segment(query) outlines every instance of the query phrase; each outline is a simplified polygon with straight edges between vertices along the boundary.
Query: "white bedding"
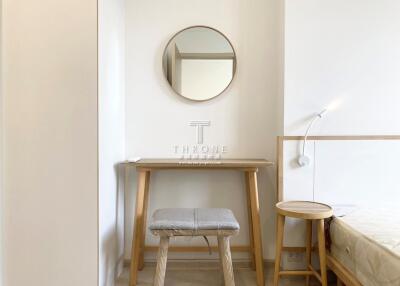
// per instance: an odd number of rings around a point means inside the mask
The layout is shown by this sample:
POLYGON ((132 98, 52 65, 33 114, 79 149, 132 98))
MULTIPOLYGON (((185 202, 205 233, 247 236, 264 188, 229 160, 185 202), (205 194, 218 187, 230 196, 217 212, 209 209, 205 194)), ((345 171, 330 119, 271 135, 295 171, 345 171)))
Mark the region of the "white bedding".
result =
POLYGON ((387 206, 376 208, 362 208, 349 211, 341 217, 335 217, 332 222, 330 228, 330 233, 332 242, 331 247, 331 254, 338 260, 349 270, 353 273, 364 286, 400 286, 400 202, 398 206, 387 206))

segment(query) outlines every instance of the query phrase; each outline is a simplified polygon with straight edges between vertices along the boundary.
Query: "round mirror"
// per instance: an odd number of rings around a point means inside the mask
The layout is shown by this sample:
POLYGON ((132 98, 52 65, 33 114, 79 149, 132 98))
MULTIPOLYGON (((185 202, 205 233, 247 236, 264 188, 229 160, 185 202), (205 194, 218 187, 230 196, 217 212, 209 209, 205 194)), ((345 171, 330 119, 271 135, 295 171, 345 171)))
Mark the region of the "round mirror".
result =
POLYGON ((217 96, 227 89, 234 76, 236 68, 236 56, 233 47, 227 38, 221 33, 213 28, 202 26, 193 26, 185 29, 177 33, 168 43, 165 49, 163 57, 163 69, 165 77, 172 88, 176 93, 186 98, 197 101, 201 101, 208 100, 217 96))

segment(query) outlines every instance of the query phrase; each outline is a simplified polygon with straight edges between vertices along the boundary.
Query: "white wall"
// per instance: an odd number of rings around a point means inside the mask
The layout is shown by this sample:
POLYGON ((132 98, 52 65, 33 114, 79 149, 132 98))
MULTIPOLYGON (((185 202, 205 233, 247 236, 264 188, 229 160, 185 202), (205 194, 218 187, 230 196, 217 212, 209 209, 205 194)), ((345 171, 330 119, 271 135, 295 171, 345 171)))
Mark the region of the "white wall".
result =
POLYGON ((117 164, 125 159, 125 61, 125 0, 100 0, 99 5, 99 286, 114 286, 115 277, 122 270, 123 260, 123 240, 124 234, 123 223, 124 213, 122 175, 117 164))
POLYGON ((327 113, 325 118, 315 126, 313 134, 400 134, 400 114, 398 110, 400 103, 400 35, 399 31, 400 23, 400 2, 395 0, 286 0, 285 35, 285 135, 304 134, 306 120, 313 114, 334 102, 342 102, 334 111, 327 113))
MULTIPOLYGON (((400 2, 392 0, 375 1, 371 0, 287 0, 285 11, 285 70, 284 127, 285 135, 303 135, 311 116, 323 109, 336 104, 336 109, 330 110, 314 126, 312 133, 317 135, 400 134, 400 114, 398 110, 400 103, 400 35, 399 31, 400 23, 400 2)), ((312 165, 308 168, 297 168, 293 161, 298 151, 298 142, 289 142, 284 146, 291 178, 287 178, 286 188, 296 188, 299 198, 309 193, 311 187, 316 192, 322 192, 328 187, 326 174, 336 175, 343 174, 344 167, 339 168, 340 162, 335 163, 339 157, 344 162, 348 162, 341 154, 350 156, 349 152, 360 158, 363 153, 366 159, 373 156, 372 152, 377 152, 384 158, 387 154, 381 151, 382 143, 376 142, 368 143, 376 146, 374 151, 371 146, 365 147, 363 142, 346 142, 341 144, 333 142, 318 142, 315 148, 312 142, 308 145, 308 153, 319 165, 312 165), (334 161, 331 154, 336 154, 334 161), (305 187, 300 191, 299 186, 305 187), (314 159, 314 154, 319 155, 314 159)), ((363 195, 373 198, 376 191, 370 181, 369 188, 363 191, 363 195)), ((357 167, 355 163, 350 166, 355 169, 362 168, 362 172, 368 174, 370 170, 368 163, 357 167)), ((395 145, 389 145, 392 153, 396 154, 395 145)), ((357 180, 353 180, 354 187, 360 184, 357 180)), ((341 178, 342 182, 349 182, 349 178, 341 178)))
POLYGON ((311 162, 309 166, 301 168, 296 164, 296 159, 299 153, 299 148, 303 142, 289 141, 284 142, 284 169, 285 185, 284 200, 300 199, 305 200, 315 200, 321 202, 336 205, 350 204, 355 205, 373 205, 379 203, 400 202, 400 183, 398 179, 398 163, 400 156, 400 140, 317 140, 308 142, 307 153, 311 162))
POLYGON ((4 285, 3 272, 3 234, 4 236, 3 223, 4 215, 2 210, 4 210, 3 198, 4 194, 4 179, 3 175, 4 155, 4 149, 3 151, 4 146, 3 142, 4 138, 3 134, 4 130, 4 123, 3 116, 4 118, 3 99, 3 50, 2 46, 3 40, 3 5, 2 0, 0 0, 0 285, 4 285))
POLYGON ((98 254, 97 211, 97 54, 97 1, 63 0, 55 1, 3 0, 3 51, 4 85, 5 151, 4 165, 5 189, 3 209, 4 221, 4 285, 11 286, 29 285, 34 286, 48 286, 97 285, 97 258, 98 254))
MULTIPOLYGON (((211 120, 211 126, 205 128, 205 144, 227 145, 228 151, 225 157, 239 158, 254 157, 275 159, 275 137, 279 132, 281 111, 278 107, 281 101, 280 90, 281 57, 279 53, 281 45, 280 30, 281 4, 279 0, 233 1, 174 1, 140 1, 127 1, 127 86, 126 113, 127 157, 175 157, 174 145, 196 144, 195 129, 188 124, 190 120, 211 120), (180 29, 196 24, 207 25, 218 29, 230 39, 237 53, 237 72, 233 83, 224 94, 209 102, 195 103, 185 100, 172 92, 163 76, 162 69, 162 54, 169 39, 180 29)), ((185 172, 166 171, 155 173, 152 179, 149 214, 156 208, 169 206, 226 207, 233 209, 242 227, 241 233, 232 243, 243 244, 247 242, 247 220, 243 178, 234 172, 185 172)), ((261 211, 265 258, 273 258, 274 232, 274 219, 273 204, 275 200, 275 172, 272 168, 267 171, 262 170, 259 175, 261 211)), ((126 237, 125 241, 126 257, 130 258, 130 245, 132 230, 132 219, 136 183, 132 182, 131 191, 127 193, 126 208, 126 237)), ((179 241, 173 243, 205 245, 203 241, 179 241)), ((148 244, 155 244, 156 240, 149 234, 146 239, 148 244)))

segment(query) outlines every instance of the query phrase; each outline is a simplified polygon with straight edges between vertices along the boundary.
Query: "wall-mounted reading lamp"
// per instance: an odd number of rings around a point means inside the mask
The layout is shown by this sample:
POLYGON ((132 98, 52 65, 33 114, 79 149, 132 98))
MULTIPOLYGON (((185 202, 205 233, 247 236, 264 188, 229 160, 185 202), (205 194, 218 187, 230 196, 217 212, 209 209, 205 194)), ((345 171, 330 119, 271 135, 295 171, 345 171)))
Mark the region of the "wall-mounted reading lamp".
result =
POLYGON ((342 97, 338 97, 334 100, 324 109, 313 117, 306 130, 305 136, 304 137, 302 149, 302 153, 298 156, 297 161, 298 165, 302 167, 306 166, 310 164, 310 158, 305 154, 307 139, 310 131, 314 124, 317 120, 322 118, 323 116, 327 111, 331 111, 339 107, 342 103, 344 98, 341 96, 342 97))
POLYGON ((309 124, 306 131, 303 142, 302 151, 301 156, 300 154, 297 160, 298 164, 302 167, 306 166, 310 164, 310 159, 305 153, 305 151, 307 140, 308 135, 312 127, 317 120, 322 118, 323 114, 327 112, 328 109, 325 109, 323 110, 317 114, 315 116, 309 124))

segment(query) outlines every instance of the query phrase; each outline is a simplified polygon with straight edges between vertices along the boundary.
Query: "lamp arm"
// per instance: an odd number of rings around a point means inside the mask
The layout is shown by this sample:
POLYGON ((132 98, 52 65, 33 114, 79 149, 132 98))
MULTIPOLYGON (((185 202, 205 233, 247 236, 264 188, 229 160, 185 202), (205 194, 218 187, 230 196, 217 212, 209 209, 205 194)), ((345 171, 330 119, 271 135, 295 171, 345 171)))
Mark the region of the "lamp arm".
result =
POLYGON ((318 119, 322 118, 322 115, 328 110, 324 109, 314 117, 314 118, 310 123, 307 128, 304 138, 303 142, 302 155, 305 156, 305 149, 309 132, 314 124, 318 119))
POLYGON ((306 145, 309 132, 314 124, 320 117, 317 115, 310 123, 306 131, 303 141, 302 155, 304 156, 305 154, 305 149, 306 145))

